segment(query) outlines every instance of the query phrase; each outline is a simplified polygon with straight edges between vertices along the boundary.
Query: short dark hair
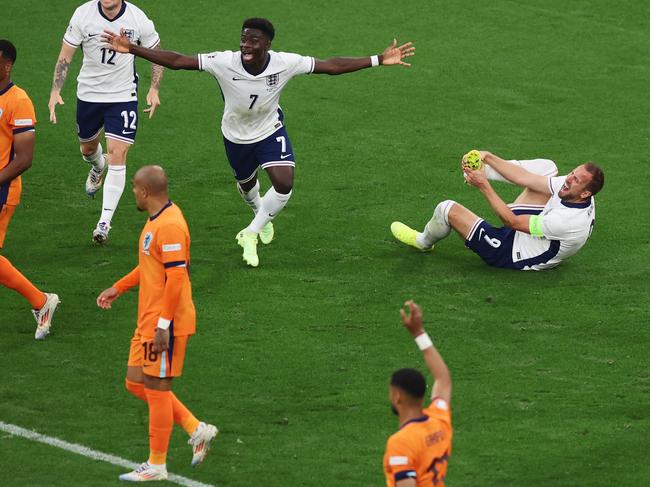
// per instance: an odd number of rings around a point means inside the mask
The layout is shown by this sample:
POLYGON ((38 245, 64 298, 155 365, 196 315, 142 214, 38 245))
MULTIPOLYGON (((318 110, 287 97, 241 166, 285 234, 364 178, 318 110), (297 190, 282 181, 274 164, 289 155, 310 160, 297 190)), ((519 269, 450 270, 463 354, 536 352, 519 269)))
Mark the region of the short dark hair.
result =
POLYGON ((418 370, 410 368, 403 368, 393 373, 390 383, 393 386, 402 390, 414 398, 419 399, 423 399, 426 391, 426 382, 424 377, 418 370))
POLYGON ((603 170, 596 164, 592 162, 588 162, 584 164, 585 169, 591 174, 592 178, 590 182, 586 185, 585 189, 591 192, 592 195, 596 195, 603 188, 605 179, 603 170))
POLYGON ((268 36, 269 40, 273 40, 275 34, 275 30, 273 25, 268 19, 262 18, 249 18, 244 21, 242 26, 242 30, 247 28, 260 30, 268 36))
POLYGON ((10 61, 14 64, 16 60, 17 54, 16 48, 10 41, 5 39, 0 39, 0 50, 2 53, 2 57, 10 61))

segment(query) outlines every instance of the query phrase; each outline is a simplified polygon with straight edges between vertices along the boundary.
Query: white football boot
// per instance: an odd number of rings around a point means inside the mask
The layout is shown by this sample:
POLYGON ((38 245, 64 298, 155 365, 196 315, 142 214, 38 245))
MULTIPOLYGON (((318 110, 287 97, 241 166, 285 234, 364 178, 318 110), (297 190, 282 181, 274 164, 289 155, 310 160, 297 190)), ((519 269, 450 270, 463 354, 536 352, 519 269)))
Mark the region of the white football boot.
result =
POLYGON ((93 198, 95 194, 101 187, 103 183, 105 170, 108 165, 107 160, 106 154, 103 155, 104 162, 103 166, 99 170, 94 166, 92 166, 88 174, 85 185, 85 189, 86 193, 89 197, 93 198))
POLYGON ((92 238, 95 243, 101 245, 107 242, 109 232, 111 227, 107 223, 103 222, 99 222, 93 232, 92 238))
POLYGON ((46 297, 46 302, 42 308, 38 310, 31 310, 37 323, 37 328, 35 334, 35 340, 43 340, 49 333, 51 327, 53 315, 60 302, 60 300, 57 294, 49 293, 44 293, 46 297))
POLYGON ((188 442, 192 447, 193 456, 191 463, 191 467, 197 467, 202 463, 210 449, 212 443, 218 433, 218 429, 213 425, 208 424, 201 422, 192 435, 188 442))
POLYGON ((119 480, 125 481, 136 482, 156 481, 168 479, 168 474, 165 466, 155 466, 145 462, 133 471, 125 474, 119 475, 119 480))

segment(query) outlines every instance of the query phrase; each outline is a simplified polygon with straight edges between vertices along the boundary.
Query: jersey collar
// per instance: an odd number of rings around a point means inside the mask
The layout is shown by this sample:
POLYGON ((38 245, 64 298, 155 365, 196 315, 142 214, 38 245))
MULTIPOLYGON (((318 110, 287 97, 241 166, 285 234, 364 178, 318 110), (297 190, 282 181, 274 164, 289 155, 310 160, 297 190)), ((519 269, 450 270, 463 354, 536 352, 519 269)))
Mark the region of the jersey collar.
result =
POLYGON ((429 418, 429 417, 425 415, 418 418, 415 418, 405 422, 405 423, 400 426, 400 430, 407 426, 408 424, 413 423, 418 423, 427 421, 429 418))
POLYGON ((0 91, 0 96, 4 95, 6 92, 14 86, 14 83, 12 82, 10 82, 6 88, 4 90, 0 91))
POLYGON ((561 199, 561 204, 569 208, 588 208, 591 204, 591 196, 589 199, 584 202, 580 203, 573 203, 562 200, 561 199))
POLYGON ((159 217, 163 212, 163 211, 172 206, 172 202, 170 201, 168 201, 157 213, 149 218, 150 221, 152 221, 159 217))
POLYGON ((110 22, 113 22, 121 17, 124 13, 126 9, 126 1, 122 0, 122 6, 118 14, 112 19, 108 18, 104 13, 101 7, 101 4, 98 0, 97 4, 99 12, 102 17, 110 22))
POLYGON ((271 57, 271 55, 269 51, 267 54, 267 59, 265 64, 263 68, 258 74, 254 74, 247 70, 246 66, 241 59, 241 51, 240 54, 240 60, 242 67, 246 73, 250 74, 252 76, 260 76, 267 68, 270 63, 271 57))

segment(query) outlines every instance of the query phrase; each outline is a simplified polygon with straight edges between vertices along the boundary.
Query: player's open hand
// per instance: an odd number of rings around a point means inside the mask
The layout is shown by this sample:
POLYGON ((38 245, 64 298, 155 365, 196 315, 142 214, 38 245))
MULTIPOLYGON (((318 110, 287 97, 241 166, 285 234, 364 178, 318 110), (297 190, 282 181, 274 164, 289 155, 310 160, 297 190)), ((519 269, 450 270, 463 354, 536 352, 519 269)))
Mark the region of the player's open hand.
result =
POLYGON ((102 40, 107 44, 115 51, 121 53, 129 53, 131 43, 127 36, 123 27, 120 31, 120 36, 106 29, 102 35, 102 40))
POLYGON ((408 312, 402 308, 400 311, 402 321, 406 329, 410 332, 414 338, 424 332, 424 329, 422 323, 422 312, 420 306, 412 300, 407 300, 404 305, 408 308, 408 312))
POLYGON ((55 124, 57 123, 56 112, 55 114, 56 105, 63 105, 64 102, 59 92, 53 91, 51 94, 50 99, 48 104, 49 112, 49 118, 50 122, 55 124))
POLYGON ((96 301, 98 306, 103 309, 110 309, 113 301, 119 297, 119 292, 115 287, 110 287, 99 294, 96 301))
POLYGON ((415 48, 410 41, 398 47, 397 44, 397 39, 394 39, 391 45, 385 49, 382 55, 382 65, 393 65, 397 64, 409 67, 412 65, 401 60, 405 58, 415 55, 415 48))
POLYGON ((158 95, 158 91, 154 88, 150 88, 147 94, 147 104, 150 107, 144 109, 144 113, 149 113, 149 118, 153 117, 153 115, 156 110, 160 105, 160 98, 158 95))
POLYGON ((169 329, 164 329, 156 328, 154 336, 154 341, 153 348, 154 352, 159 353, 163 352, 168 350, 169 346, 169 329))

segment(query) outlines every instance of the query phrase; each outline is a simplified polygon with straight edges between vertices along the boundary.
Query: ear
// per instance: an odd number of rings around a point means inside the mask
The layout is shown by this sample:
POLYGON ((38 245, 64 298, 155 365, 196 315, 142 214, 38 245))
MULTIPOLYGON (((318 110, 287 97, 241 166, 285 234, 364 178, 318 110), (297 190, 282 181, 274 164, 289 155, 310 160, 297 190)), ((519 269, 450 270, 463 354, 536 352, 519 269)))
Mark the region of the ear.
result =
POLYGON ((581 199, 585 200, 591 197, 592 195, 591 191, 584 190, 580 195, 581 199))

